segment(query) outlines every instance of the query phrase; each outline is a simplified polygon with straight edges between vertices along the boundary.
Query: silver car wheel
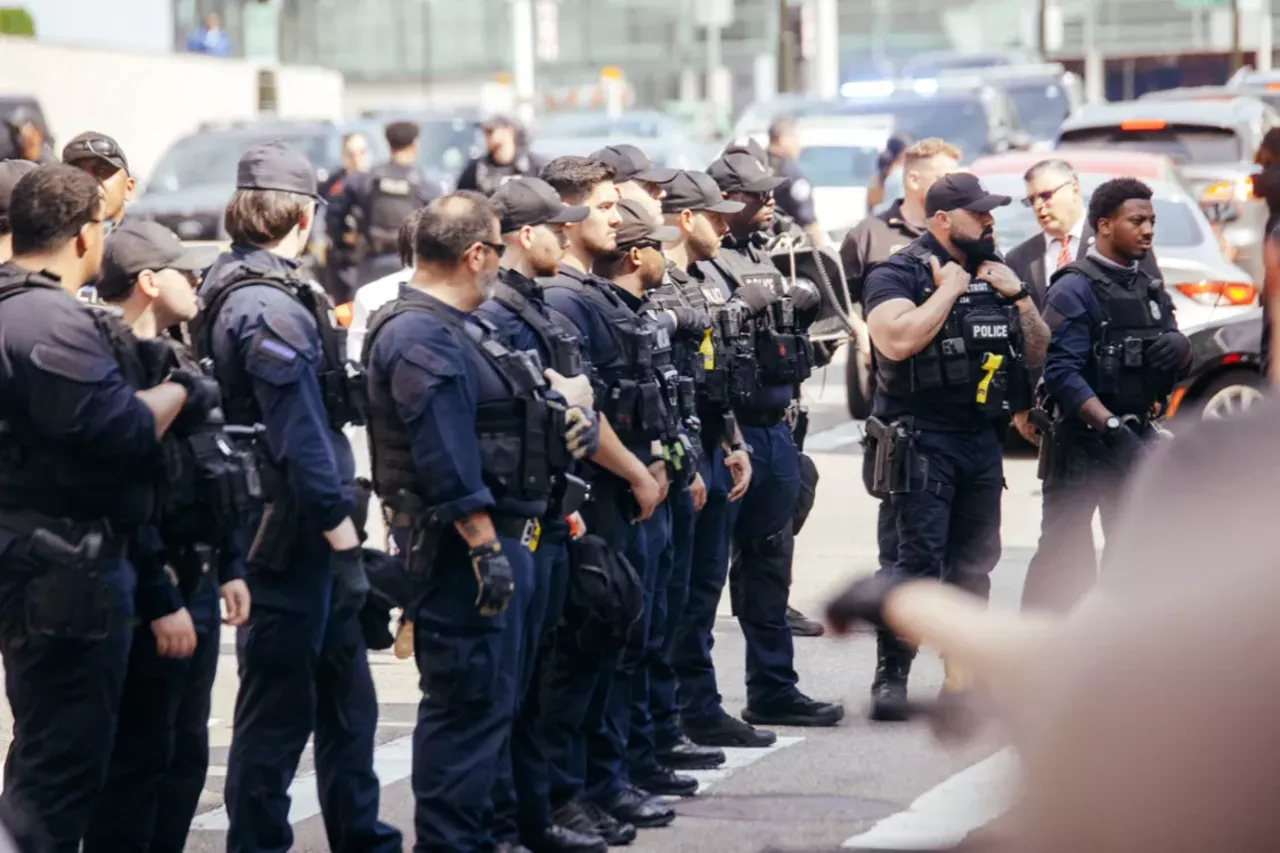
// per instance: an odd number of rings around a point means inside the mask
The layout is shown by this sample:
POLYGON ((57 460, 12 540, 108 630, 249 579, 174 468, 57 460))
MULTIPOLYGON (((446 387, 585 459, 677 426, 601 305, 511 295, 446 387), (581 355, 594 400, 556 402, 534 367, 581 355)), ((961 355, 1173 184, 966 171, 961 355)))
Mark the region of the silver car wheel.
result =
POLYGON ((1240 414, 1248 410, 1256 403, 1262 399, 1262 392, 1256 388, 1244 384, 1229 386, 1220 390, 1206 402, 1202 414, 1202 420, 1220 420, 1240 414))

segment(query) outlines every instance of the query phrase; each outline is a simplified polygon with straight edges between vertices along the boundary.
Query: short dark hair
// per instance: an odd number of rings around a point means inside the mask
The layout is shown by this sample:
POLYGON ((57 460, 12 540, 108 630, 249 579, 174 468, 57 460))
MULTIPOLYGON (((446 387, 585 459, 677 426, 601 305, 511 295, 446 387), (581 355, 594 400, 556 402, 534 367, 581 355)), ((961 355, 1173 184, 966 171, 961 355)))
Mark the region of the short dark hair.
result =
POLYGON ((415 237, 417 225, 422 215, 424 208, 417 208, 408 215, 399 229, 397 243, 398 256, 403 266, 409 267, 413 265, 415 237))
POLYGON ((768 137, 771 144, 777 142, 781 137, 795 132, 797 121, 793 118, 784 116, 776 119, 771 123, 768 129, 768 137))
POLYGON ((1079 180, 1075 170, 1066 160, 1059 158, 1049 158, 1038 162, 1031 166, 1023 175, 1024 181, 1028 182, 1038 177, 1045 172, 1056 172, 1073 181, 1079 180))
POLYGON ((90 222, 99 221, 103 203, 101 186, 97 180, 79 168, 63 164, 42 166, 27 173, 14 186, 9 204, 9 222, 13 237, 13 253, 17 255, 54 250, 77 236, 82 228, 90 222))
POLYGON ((0 237, 3 237, 12 233, 12 229, 8 213, 6 212, 0 214, 0 237))
POLYGON ((385 126, 385 138, 392 152, 403 150, 409 147, 419 138, 419 128, 416 123, 409 121, 395 121, 385 126))
POLYGON ((493 240, 498 215, 485 196, 473 191, 463 190, 436 199, 419 212, 414 234, 414 252, 418 262, 451 264, 459 262, 468 249, 476 243, 487 243, 493 240))
POLYGON ((277 242, 285 237, 301 220, 306 213, 311 202, 309 197, 281 190, 240 189, 235 192, 225 208, 224 222, 225 228, 232 241, 261 246, 277 242))
POLYGON ((597 185, 616 179, 616 170, 611 166, 601 161, 587 157, 570 155, 559 157, 546 164, 538 176, 553 187, 566 204, 577 205, 587 198, 597 185))
POLYGON ((1107 181, 1097 187, 1090 200, 1088 212, 1088 223, 1096 232, 1099 220, 1111 218, 1127 200, 1150 200, 1153 195, 1151 188, 1137 178, 1123 177, 1107 181))

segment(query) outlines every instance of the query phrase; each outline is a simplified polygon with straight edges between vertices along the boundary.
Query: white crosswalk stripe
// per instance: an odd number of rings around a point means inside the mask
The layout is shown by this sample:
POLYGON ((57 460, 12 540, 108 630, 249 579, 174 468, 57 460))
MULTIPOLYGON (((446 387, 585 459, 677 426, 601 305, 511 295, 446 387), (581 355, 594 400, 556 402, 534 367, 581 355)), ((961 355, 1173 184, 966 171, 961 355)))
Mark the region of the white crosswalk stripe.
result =
POLYGON ((1018 760, 1012 749, 1004 749, 951 777, 919 797, 906 809, 880 821, 869 830, 847 840, 843 846, 855 850, 911 850, 945 848, 959 844, 967 835, 1003 814, 1010 804, 1018 778, 1018 760))

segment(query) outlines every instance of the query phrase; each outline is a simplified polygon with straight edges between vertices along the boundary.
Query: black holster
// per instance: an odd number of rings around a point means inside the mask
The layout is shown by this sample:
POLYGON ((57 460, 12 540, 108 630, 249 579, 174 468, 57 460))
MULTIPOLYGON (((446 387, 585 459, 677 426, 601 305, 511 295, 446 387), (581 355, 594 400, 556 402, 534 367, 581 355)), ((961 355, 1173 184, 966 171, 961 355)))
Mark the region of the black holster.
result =
POLYGON ((423 581, 429 577, 438 557, 443 536, 447 526, 438 520, 433 510, 418 496, 403 490, 385 502, 388 514, 389 527, 408 530, 407 545, 404 562, 409 577, 415 581, 423 581))
POLYGON ((874 495, 888 495, 909 492, 911 484, 912 459, 915 454, 909 425, 904 419, 887 424, 873 415, 866 420, 865 452, 873 454, 874 460, 871 490, 874 495))
POLYGON ((118 622, 111 590, 105 578, 94 566, 103 553, 104 533, 94 530, 84 533, 74 544, 67 538, 46 527, 40 527, 30 532, 28 552, 32 560, 46 567, 46 571, 29 582, 25 590, 25 620, 29 634, 80 640, 102 640, 118 622))
POLYGON ((1063 421, 1054 419, 1046 409, 1038 407, 1029 410, 1028 420, 1042 434, 1039 447, 1037 477, 1047 485, 1059 482, 1066 475, 1071 440, 1068 427, 1063 421))

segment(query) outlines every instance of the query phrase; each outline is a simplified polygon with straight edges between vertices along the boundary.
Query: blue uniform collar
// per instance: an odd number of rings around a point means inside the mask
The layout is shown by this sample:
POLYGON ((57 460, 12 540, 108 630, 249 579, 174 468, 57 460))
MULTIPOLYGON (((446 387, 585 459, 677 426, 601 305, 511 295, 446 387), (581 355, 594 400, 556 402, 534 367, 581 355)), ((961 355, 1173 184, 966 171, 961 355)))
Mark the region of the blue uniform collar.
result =
POLYGON ((638 298, 619 285, 610 282, 610 288, 623 302, 629 308, 638 314, 645 300, 642 298, 638 298))
POLYGON ((722 247, 733 250, 746 250, 752 248, 756 248, 761 249, 767 245, 769 237, 762 231, 755 231, 748 235, 743 239, 739 239, 730 233, 725 235, 722 240, 722 247))
POLYGON ((462 311, 406 283, 400 283, 399 299, 424 302, 441 310, 449 316, 454 318, 461 323, 465 323, 472 319, 470 313, 462 311))
POLYGON ((301 267, 301 259, 287 259, 260 247, 238 242, 231 244, 230 253, 233 259, 246 265, 272 272, 294 273, 301 267))

